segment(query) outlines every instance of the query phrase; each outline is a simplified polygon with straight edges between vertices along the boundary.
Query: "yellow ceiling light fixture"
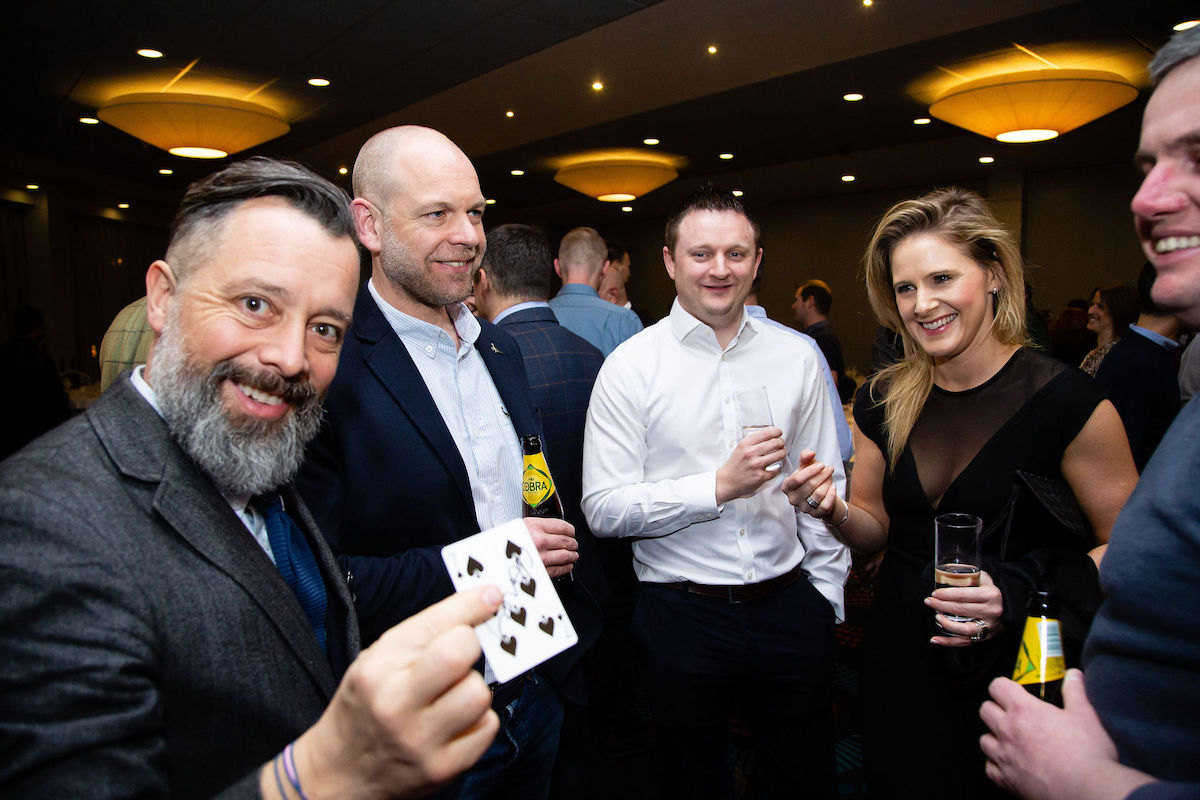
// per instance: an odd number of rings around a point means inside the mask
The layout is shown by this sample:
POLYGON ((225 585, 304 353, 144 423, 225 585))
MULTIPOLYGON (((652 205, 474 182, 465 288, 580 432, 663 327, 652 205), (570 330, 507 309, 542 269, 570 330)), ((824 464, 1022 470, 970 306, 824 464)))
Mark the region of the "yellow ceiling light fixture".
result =
POLYGON ((677 168, 683 164, 683 158, 660 152, 631 149, 611 149, 585 152, 555 159, 550 163, 556 170, 554 181, 598 200, 606 202, 629 202, 678 178, 677 168))
POLYGON ((1055 137, 1093 121, 1133 101, 1137 96, 1137 89, 1120 75, 1108 71, 1075 69, 1045 69, 1001 74, 967 82, 953 88, 930 107, 931 116, 987 137, 1010 143, 1041 141, 1055 137))
POLYGON ((194 158, 222 158, 286 134, 291 128, 276 112, 259 104, 218 96, 165 92, 127 94, 115 98, 99 109, 98 116, 105 122, 145 142, 179 156, 194 158))

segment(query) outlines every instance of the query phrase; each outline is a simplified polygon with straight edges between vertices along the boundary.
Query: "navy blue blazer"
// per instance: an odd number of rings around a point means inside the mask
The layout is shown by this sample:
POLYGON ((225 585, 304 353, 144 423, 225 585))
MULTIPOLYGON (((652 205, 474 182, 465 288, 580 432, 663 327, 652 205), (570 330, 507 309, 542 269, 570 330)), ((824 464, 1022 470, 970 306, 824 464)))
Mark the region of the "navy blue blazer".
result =
POLYGON ((587 531, 586 522, 580 509, 583 444, 587 408, 594 383, 604 358, 599 349, 561 325, 549 307, 535 307, 521 310, 501 319, 497 324, 513 336, 521 350, 532 396, 542 421, 548 463, 563 500, 567 518, 580 530, 587 531))
MULTIPOLYGON (((309 448, 296 485, 340 561, 353 572, 356 601, 365 646, 398 622, 454 592, 439 551, 442 547, 479 531, 466 468, 451 435, 415 364, 364 285, 357 298, 351 329, 343 345, 338 370, 325 402, 325 421, 309 448)), ((543 433, 530 397, 520 352, 513 339, 483 320, 476 345, 518 434, 543 433)))

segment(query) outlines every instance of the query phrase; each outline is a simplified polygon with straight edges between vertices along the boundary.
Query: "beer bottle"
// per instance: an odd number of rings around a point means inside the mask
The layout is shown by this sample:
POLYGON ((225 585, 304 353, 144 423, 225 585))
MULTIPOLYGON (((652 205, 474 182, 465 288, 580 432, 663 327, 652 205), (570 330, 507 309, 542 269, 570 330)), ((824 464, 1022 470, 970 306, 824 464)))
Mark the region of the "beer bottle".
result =
POLYGON ((1061 622, 1057 619, 1049 591, 1034 591, 1030 598, 1026 623, 1012 678, 1032 694, 1057 706, 1062 706, 1062 682, 1065 675, 1065 664, 1062 645, 1061 622))
POLYGON ((537 434, 521 436, 523 451, 522 491, 523 517, 541 517, 564 518, 564 509, 543 453, 541 437, 537 434))

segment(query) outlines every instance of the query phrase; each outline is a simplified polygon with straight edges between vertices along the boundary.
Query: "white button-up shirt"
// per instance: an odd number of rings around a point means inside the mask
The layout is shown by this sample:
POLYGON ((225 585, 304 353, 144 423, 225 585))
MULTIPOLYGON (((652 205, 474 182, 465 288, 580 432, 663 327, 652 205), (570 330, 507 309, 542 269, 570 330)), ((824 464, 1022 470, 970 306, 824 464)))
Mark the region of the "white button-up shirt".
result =
POLYGON ((814 352, 796 337, 744 314, 738 333, 723 350, 712 329, 683 310, 677 299, 668 317, 623 343, 606 359, 595 384, 588 411, 583 464, 583 510, 595 535, 606 537, 633 537, 634 567, 639 579, 648 582, 689 581, 712 585, 755 584, 784 574, 801 563, 815 587, 830 601, 839 620, 844 618, 843 589, 850 565, 849 551, 818 521, 795 509, 781 491, 781 477, 771 478, 751 496, 716 505, 716 473, 742 438, 732 395, 738 390, 760 385, 766 386, 774 424, 782 430, 788 452, 780 476, 795 470, 800 450, 814 449, 818 461, 834 466, 837 492, 843 496, 845 483, 832 407, 814 352))
POLYGON ((518 437, 489 372, 474 345, 481 331, 479 323, 461 302, 448 307, 461 347, 443 329, 399 311, 382 298, 372 283, 368 281, 368 290, 396 334, 407 349, 455 442, 468 474, 474 507, 481 531, 522 516, 521 493, 522 453, 518 437))

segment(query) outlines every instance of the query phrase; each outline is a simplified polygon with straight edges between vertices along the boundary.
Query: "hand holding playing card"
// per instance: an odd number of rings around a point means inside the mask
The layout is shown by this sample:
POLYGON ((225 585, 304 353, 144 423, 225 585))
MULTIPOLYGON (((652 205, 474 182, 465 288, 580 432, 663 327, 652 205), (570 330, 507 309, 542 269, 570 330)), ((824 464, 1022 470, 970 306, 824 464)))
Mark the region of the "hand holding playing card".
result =
POLYGON ((497 585, 504 598, 495 616, 475 628, 489 666, 499 682, 506 682, 575 644, 577 635, 554 588, 543 560, 547 556, 535 546, 530 528, 545 536, 569 539, 571 546, 552 538, 545 538, 545 544, 560 544, 545 551, 569 557, 568 567, 578 558, 572 527, 560 519, 527 519, 513 521, 443 547, 442 556, 457 591, 485 584, 497 585), (527 528, 525 523, 537 523, 527 528))
POLYGON ((557 578, 569 574, 578 558, 578 542, 574 535, 574 527, 562 519, 550 518, 527 517, 523 521, 528 529, 541 560, 551 578, 557 578))

